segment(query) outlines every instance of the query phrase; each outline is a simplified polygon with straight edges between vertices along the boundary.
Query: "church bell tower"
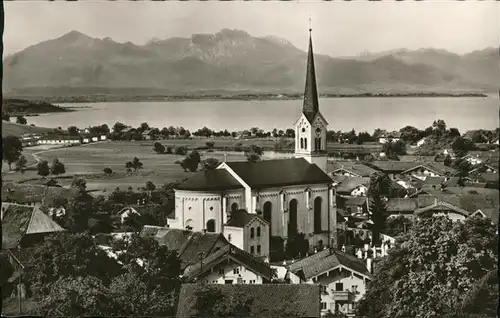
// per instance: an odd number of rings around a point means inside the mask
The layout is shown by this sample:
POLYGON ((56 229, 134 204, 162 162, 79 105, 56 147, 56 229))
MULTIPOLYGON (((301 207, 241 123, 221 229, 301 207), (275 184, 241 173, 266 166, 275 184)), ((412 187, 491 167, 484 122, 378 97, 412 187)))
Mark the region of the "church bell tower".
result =
POLYGON ((309 29, 309 43, 307 64, 306 73, 305 89, 303 103, 303 108, 301 113, 295 124, 295 157, 305 159, 312 164, 315 164, 327 174, 327 160, 326 135, 328 123, 319 110, 319 106, 315 72, 314 57, 312 43, 311 29, 309 29))

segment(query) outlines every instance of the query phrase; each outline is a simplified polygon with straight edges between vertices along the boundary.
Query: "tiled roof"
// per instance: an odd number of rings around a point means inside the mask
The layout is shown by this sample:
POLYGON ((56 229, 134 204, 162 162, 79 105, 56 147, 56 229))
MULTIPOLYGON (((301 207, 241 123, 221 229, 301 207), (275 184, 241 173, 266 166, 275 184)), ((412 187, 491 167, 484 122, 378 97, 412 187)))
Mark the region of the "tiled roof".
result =
MULTIPOLYGON (((314 284, 239 284, 223 285, 215 284, 209 286, 222 292, 223 297, 227 299, 236 293, 241 293, 251 297, 252 301, 250 317, 260 317, 273 318, 279 315, 276 311, 283 307, 287 309, 286 314, 287 318, 298 317, 305 318, 320 317, 320 285, 314 284)), ((200 285, 194 284, 183 284, 180 291, 176 317, 199 317, 200 315, 196 309, 196 293, 200 285)))
POLYGON ((370 275, 363 261, 352 255, 347 254, 335 249, 331 250, 327 249, 300 260, 290 265, 289 270, 294 273, 302 272, 306 280, 322 274, 335 268, 340 265, 341 265, 365 275, 370 275))
POLYGON ((226 224, 227 226, 236 227, 243 227, 245 226, 255 218, 258 218, 267 223, 266 221, 256 214, 253 214, 249 213, 245 210, 242 209, 237 211, 233 211, 231 214, 231 218, 226 224))
POLYGON ((354 190, 357 186, 362 185, 368 186, 371 178, 365 177, 360 178, 354 177, 350 178, 348 178, 343 181, 338 185, 337 186, 336 191, 339 192, 349 192, 349 193, 354 190))
POLYGON ((418 166, 420 164, 417 162, 412 162, 392 161, 375 161, 367 163, 366 164, 375 169, 386 173, 400 173, 411 168, 418 166))
POLYGON ((340 175, 335 175, 331 176, 331 177, 334 183, 335 182, 340 183, 344 181, 349 178, 348 176, 340 175))
POLYGON ((459 207, 446 202, 440 201, 438 201, 438 202, 426 207, 416 209, 414 214, 420 214, 431 211, 450 210, 456 212, 465 216, 469 216, 469 212, 459 207))
POLYGON ((424 184, 427 185, 439 185, 443 183, 444 183, 445 179, 444 177, 433 177, 429 176, 424 180, 424 184))
POLYGON ((418 169, 419 167, 426 168, 440 174, 453 174, 457 171, 456 170, 441 163, 435 162, 427 162, 423 163, 418 163, 414 166, 402 172, 408 172, 414 169, 418 169))
POLYGON ((2 249, 10 249, 19 246, 23 237, 30 234, 49 233, 64 231, 64 229, 56 223, 37 207, 24 205, 2 203, 3 216, 2 221, 2 249))
POLYGON ((211 254, 207 257, 203 259, 203 266, 200 261, 192 265, 187 268, 184 274, 184 276, 192 279, 210 270, 222 262, 227 260, 229 258, 257 274, 265 279, 270 280, 273 278, 273 271, 269 264, 234 246, 229 244, 211 254))
POLYGON ((332 172, 338 171, 342 169, 348 171, 361 177, 368 177, 378 171, 366 165, 357 162, 347 161, 335 161, 333 162, 328 162, 328 164, 327 169, 329 173, 332 172))
POLYGON ((160 245, 165 245, 170 250, 177 250, 180 259, 184 268, 199 261, 199 253, 203 253, 205 257, 213 253, 215 244, 220 240, 225 244, 229 244, 222 234, 214 233, 207 233, 190 231, 177 229, 160 228, 156 228, 145 226, 141 232, 141 236, 154 236, 160 245))
POLYGON ((217 169, 213 170, 203 170, 196 173, 191 177, 177 186, 176 189, 183 190, 203 191, 218 190, 234 189, 243 188, 243 186, 227 171, 223 169, 217 169))
POLYGON ((386 203, 386 208, 387 212, 393 213, 400 212, 414 212, 417 207, 417 203, 415 199, 409 198, 390 198, 386 203))
POLYGON ((321 184, 328 184, 332 183, 332 179, 315 164, 311 164, 306 160, 302 158, 294 158, 290 159, 264 160, 253 163, 249 162, 226 162, 227 165, 252 188, 257 189, 261 188, 285 186, 290 185, 321 184))

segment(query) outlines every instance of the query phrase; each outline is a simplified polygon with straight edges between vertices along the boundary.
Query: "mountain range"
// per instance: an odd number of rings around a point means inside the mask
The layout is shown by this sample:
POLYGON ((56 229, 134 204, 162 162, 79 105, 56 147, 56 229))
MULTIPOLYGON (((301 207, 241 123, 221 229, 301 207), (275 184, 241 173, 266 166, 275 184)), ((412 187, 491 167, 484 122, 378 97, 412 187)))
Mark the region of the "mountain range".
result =
MULTIPOLYGON (((72 31, 58 38, 38 43, 5 58, 3 84, 5 94, 56 88, 60 90, 80 89, 90 94, 94 91, 106 89, 125 89, 148 90, 154 92, 185 92, 217 90, 231 91, 300 92, 303 88, 305 75, 306 53, 284 39, 272 36, 264 37, 254 37, 244 31, 224 29, 214 34, 195 34, 188 38, 153 39, 143 45, 137 45, 130 42, 118 43, 109 38, 94 38, 77 31, 72 31)), ((325 55, 315 55, 316 70, 320 92, 401 91, 443 91, 470 90, 493 91, 497 89, 500 76, 498 48, 487 48, 463 55, 455 54, 444 50, 424 49, 413 51, 403 49, 377 53, 366 53, 351 57, 335 58, 325 55)))

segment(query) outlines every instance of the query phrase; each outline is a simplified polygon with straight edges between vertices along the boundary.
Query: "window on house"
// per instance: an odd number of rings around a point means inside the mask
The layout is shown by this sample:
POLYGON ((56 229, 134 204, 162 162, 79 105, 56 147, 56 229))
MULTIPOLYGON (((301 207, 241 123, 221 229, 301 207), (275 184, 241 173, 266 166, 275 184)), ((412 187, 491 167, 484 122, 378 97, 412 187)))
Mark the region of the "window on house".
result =
POLYGON ((239 268, 235 268, 233 271, 234 274, 239 274, 240 272, 239 268))
POLYGON ((261 251, 261 245, 257 245, 257 254, 260 255, 261 251))
POLYGON ((327 306, 327 303, 325 302, 321 302, 321 310, 326 310, 327 306))
POLYGON ((230 243, 232 238, 231 234, 228 234, 228 240, 230 243))
POLYGON ((350 288, 352 288, 352 293, 357 293, 357 287, 359 286, 355 285, 354 285, 350 288))
POLYGON ((336 283, 335 286, 335 291, 343 291, 343 283, 336 283))
POLYGON ((251 246, 250 249, 250 253, 253 254, 254 254, 254 246, 251 246))
POLYGON ((260 226, 258 227, 257 228, 257 237, 260 237, 261 235, 261 230, 260 226))
POLYGON ((219 268, 219 274, 223 275, 225 272, 224 273, 224 268, 219 268))
POLYGON ((253 226, 250 230, 250 237, 253 238, 254 238, 254 233, 255 235, 254 230, 254 229, 253 226))

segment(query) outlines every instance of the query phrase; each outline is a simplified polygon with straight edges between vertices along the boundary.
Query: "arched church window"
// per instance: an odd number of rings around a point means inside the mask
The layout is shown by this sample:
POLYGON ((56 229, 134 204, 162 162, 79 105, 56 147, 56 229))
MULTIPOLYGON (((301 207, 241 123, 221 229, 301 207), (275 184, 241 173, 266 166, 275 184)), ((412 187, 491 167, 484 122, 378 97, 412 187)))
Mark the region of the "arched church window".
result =
POLYGON ((254 229, 255 228, 251 227, 250 232, 250 238, 254 238, 255 235, 254 230, 254 229))
POLYGON ((307 149, 307 138, 304 138, 304 149, 308 150, 307 149))
POLYGON ((257 226, 256 236, 259 237, 261 236, 261 230, 260 225, 258 228, 257 226))
POLYGON ((303 149, 304 149, 304 139, 302 138, 300 138, 300 148, 303 149))
POLYGON ((321 150, 322 149, 321 144, 322 146, 322 139, 320 136, 318 139, 318 150, 321 150))

